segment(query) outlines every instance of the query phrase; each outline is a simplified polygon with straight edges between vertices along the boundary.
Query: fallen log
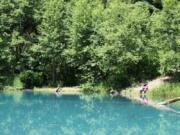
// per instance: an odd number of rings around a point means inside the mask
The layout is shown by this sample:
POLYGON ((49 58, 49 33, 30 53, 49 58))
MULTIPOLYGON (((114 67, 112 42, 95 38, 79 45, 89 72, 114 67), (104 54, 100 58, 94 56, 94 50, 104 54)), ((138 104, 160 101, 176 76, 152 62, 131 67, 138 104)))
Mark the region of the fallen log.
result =
POLYGON ((178 98, 172 98, 174 99, 167 100, 163 102, 158 103, 158 105, 167 105, 175 102, 180 101, 180 97, 176 97, 178 98))

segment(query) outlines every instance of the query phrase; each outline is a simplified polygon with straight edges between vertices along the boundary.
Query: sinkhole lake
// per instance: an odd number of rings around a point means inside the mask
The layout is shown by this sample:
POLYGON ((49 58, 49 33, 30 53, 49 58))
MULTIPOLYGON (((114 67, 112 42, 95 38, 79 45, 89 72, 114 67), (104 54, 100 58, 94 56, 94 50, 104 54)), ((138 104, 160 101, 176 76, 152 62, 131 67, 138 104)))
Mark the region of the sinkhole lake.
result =
POLYGON ((96 97, 88 96, 66 95, 57 97, 56 95, 52 94, 44 94, 29 92, 12 92, 8 93, 0 92, 0 135, 180 135, 180 115, 170 112, 160 110, 134 102, 125 98, 121 97, 96 97))

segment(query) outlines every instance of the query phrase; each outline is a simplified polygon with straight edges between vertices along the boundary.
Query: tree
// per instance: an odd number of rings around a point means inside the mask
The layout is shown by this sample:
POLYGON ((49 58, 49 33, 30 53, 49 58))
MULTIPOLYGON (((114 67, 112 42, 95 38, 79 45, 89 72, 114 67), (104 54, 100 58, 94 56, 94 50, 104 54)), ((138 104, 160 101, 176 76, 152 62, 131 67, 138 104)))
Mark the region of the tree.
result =
POLYGON ((138 3, 134 5, 123 3, 118 1, 114 1, 110 3, 109 8, 103 13, 104 19, 98 29, 98 33, 100 33, 103 41, 101 42, 104 43, 100 46, 97 45, 96 49, 96 53, 99 57, 101 65, 101 68, 106 75, 111 84, 118 85, 120 87, 129 85, 132 81, 150 78, 157 74, 158 62, 158 57, 157 52, 155 47, 151 45, 149 40, 150 36, 150 24, 149 20, 150 16, 148 4, 144 3, 138 3), (150 67, 152 68, 150 71, 150 67), (138 15, 141 14, 141 16, 138 15))
POLYGON ((1 72, 4 76, 11 73, 12 75, 20 70, 21 66, 20 62, 21 56, 28 44, 26 37, 23 32, 24 28, 25 11, 27 7, 28 9, 29 4, 27 0, 18 0, 12 1, 6 0, 2 0, 0 3, 0 19, 1 17, 0 26, 0 38, 1 52, 2 50, 0 61, 2 63, 1 72))
POLYGON ((63 69, 65 65, 65 62, 63 54, 64 49, 67 47, 66 30, 66 25, 65 27, 66 19, 66 2, 63 1, 65 0, 51 0, 49 1, 45 1, 44 8, 44 12, 41 25, 39 26, 40 34, 39 38, 39 42, 38 44, 33 47, 35 47, 34 52, 39 53, 41 58, 37 58, 40 59, 40 60, 38 64, 43 66, 44 68, 40 70, 45 73, 46 73, 46 77, 48 80, 52 80, 52 84, 54 85, 57 83, 57 79, 61 77, 61 72, 63 72, 63 69))
POLYGON ((180 16, 179 11, 180 13, 180 4, 178 0, 174 0, 170 1, 171 0, 165 0, 163 4, 164 9, 160 12, 155 13, 152 18, 153 23, 152 30, 152 35, 154 35, 154 43, 158 45, 157 47, 159 50, 160 61, 161 67, 160 69, 161 73, 166 74, 170 73, 171 74, 177 74, 175 73, 179 72, 180 66, 180 56, 179 52, 180 46, 179 36, 180 30, 180 19, 179 21, 180 16))

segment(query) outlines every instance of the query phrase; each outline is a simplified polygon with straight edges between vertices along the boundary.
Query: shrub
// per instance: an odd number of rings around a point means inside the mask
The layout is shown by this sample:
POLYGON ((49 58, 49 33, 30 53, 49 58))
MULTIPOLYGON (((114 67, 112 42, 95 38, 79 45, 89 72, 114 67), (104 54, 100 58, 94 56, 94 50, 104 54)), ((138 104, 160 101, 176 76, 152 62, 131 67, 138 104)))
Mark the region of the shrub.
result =
POLYGON ((13 83, 13 87, 17 90, 22 90, 23 88, 23 83, 22 83, 19 75, 18 75, 14 78, 13 83))
POLYGON ((85 94, 90 94, 99 93, 101 95, 106 95, 106 94, 108 91, 109 87, 108 87, 104 84, 103 83, 95 84, 90 83, 86 83, 81 86, 82 90, 85 94))
POLYGON ((128 78, 126 75, 116 74, 117 75, 113 75, 108 78, 108 84, 111 84, 109 85, 115 89, 120 89, 130 86, 131 82, 130 83, 131 79, 132 78, 128 78))
POLYGON ((13 91, 20 90, 15 88, 17 87, 9 86, 5 86, 4 85, 3 90, 8 91, 13 91))
POLYGON ((82 85, 81 84, 82 91, 87 94, 94 93, 96 92, 92 83, 86 83, 82 85))
POLYGON ((30 71, 23 71, 25 72, 21 72, 20 77, 20 78, 24 85, 24 88, 33 88, 35 86, 42 86, 43 81, 42 77, 42 73, 30 71))

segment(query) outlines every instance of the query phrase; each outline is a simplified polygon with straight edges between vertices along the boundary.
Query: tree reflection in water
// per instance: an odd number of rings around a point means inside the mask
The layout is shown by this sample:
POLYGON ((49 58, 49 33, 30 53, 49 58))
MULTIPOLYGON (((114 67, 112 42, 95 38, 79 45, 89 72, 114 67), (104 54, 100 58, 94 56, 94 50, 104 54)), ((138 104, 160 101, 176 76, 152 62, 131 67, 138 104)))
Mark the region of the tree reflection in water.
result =
POLYGON ((57 97, 54 95, 49 94, 14 92, 16 93, 0 93, 0 135, 44 135, 119 135, 123 134, 130 135, 138 135, 142 134, 149 135, 178 135, 180 129, 178 125, 180 125, 180 116, 172 113, 158 110, 144 105, 138 104, 124 98, 120 97, 115 97, 85 96, 73 96, 73 95, 57 97))

